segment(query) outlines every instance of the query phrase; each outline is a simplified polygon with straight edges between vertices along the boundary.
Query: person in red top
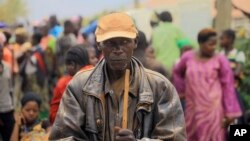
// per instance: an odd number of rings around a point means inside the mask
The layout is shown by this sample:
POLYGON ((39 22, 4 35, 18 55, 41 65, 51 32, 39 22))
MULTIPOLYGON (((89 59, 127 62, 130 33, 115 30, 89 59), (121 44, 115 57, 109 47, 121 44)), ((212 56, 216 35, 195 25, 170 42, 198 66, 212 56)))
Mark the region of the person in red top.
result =
POLYGON ((67 52, 65 58, 66 67, 68 74, 64 76, 63 76, 59 79, 57 84, 53 91, 53 97, 51 102, 50 113, 50 121, 51 125, 53 124, 56 117, 57 112, 59 107, 60 101, 67 86, 69 82, 72 78, 77 72, 87 70, 92 68, 94 66, 90 65, 90 64, 88 52, 86 48, 82 45, 78 45, 71 47, 67 52))

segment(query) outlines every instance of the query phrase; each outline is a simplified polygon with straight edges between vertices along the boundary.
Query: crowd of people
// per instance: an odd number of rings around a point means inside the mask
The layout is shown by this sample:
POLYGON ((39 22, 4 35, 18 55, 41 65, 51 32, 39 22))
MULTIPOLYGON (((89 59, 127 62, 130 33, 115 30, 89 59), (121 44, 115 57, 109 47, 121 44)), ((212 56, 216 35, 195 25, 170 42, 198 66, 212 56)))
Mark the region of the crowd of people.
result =
POLYGON ((122 140, 123 136, 129 136, 133 134, 135 138, 140 138, 168 139, 175 138, 181 141, 187 136, 187 141, 224 141, 228 140, 227 131, 229 125, 247 123, 244 113, 246 111, 238 90, 244 77, 243 68, 246 58, 244 53, 234 47, 236 36, 235 31, 229 29, 219 33, 211 28, 201 29, 197 36, 198 49, 191 40, 177 27, 172 23, 173 18, 169 12, 165 11, 157 15, 159 22, 152 24, 153 32, 151 40, 147 40, 144 33, 134 27, 122 27, 131 24, 127 15, 116 13, 99 20, 91 22, 89 26, 82 27, 82 17, 74 17, 64 21, 62 27, 56 16, 51 16, 48 20, 44 19, 32 26, 33 32, 29 32, 22 24, 11 28, 7 26, 1 27, 0 34, 0 140, 11 141, 48 140, 49 135, 52 140, 65 138, 75 135, 72 139, 80 139, 99 140, 103 138, 107 140, 115 140, 113 127, 120 125, 119 121, 121 105, 120 95, 123 91, 124 80, 123 71, 128 68, 132 71, 131 75, 130 102, 130 116, 129 131, 119 129, 116 140, 122 140), (96 97, 102 101, 102 97, 96 94, 102 92, 111 94, 105 98, 107 116, 103 117, 100 107, 103 103, 93 99, 89 95, 96 97), (174 127, 168 127, 165 120, 171 120, 172 115, 178 123, 173 124, 174 127), (134 122, 135 110, 141 120, 142 124, 134 122), (104 133, 105 137, 100 134, 103 122, 107 123, 104 133), (169 108, 169 102, 173 105, 175 111, 169 108), (161 132, 171 132, 167 137, 161 132), (135 99, 138 94, 142 95, 139 100, 135 99), (128 30, 125 34, 119 30, 128 30), (182 119, 183 114, 185 118, 185 125, 182 119), (153 101, 157 103, 151 108, 153 101), (145 111, 142 115, 137 111, 145 111), (107 121, 101 121, 106 117, 107 121), (82 90, 85 94, 81 96, 82 90), (126 54, 122 56, 124 50, 126 54), (151 114, 151 110, 156 110, 151 114), (152 92, 155 96, 151 97, 152 92), (171 97, 167 96, 170 92, 171 97), (187 129, 185 134, 184 127, 187 129))
MULTIPOLYGON (((33 25, 33 30, 31 33, 22 25, 17 25, 15 28, 6 26, 1 27, 0 37, 1 55, 1 66, 0 70, 1 74, 1 102, 0 106, 1 120, 1 135, 4 141, 9 140, 13 127, 17 131, 14 127, 15 123, 14 117, 16 117, 16 124, 21 125, 19 118, 19 111, 21 114, 22 118, 28 120, 27 123, 31 122, 28 130, 36 124, 38 119, 49 119, 51 124, 53 123, 62 95, 68 83, 73 76, 78 71, 92 68, 96 65, 99 59, 98 53, 93 42, 87 36, 92 33, 80 34, 81 24, 81 17, 73 18, 65 21, 62 27, 55 16, 52 16, 47 20, 41 20, 40 22, 33 25), (30 92, 39 96, 34 100, 29 100, 37 102, 37 107, 34 111, 31 107, 34 115, 29 115, 18 109, 25 109, 26 101, 24 105, 21 98, 27 98, 30 92), (29 118, 33 118, 30 121, 29 118)), ((14 136, 13 140, 18 140, 14 136)))

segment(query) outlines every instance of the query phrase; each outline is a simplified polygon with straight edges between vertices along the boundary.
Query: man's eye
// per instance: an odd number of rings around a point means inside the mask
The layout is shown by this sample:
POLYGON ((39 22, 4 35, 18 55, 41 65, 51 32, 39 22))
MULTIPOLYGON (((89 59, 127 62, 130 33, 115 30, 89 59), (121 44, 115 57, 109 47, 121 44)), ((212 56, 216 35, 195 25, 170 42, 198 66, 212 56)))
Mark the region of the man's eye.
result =
POLYGON ((125 45, 129 43, 129 41, 127 40, 123 40, 122 43, 123 44, 125 45))
POLYGON ((123 44, 125 44, 129 42, 127 40, 123 40, 123 44))
POLYGON ((102 43, 104 44, 102 45, 108 46, 112 45, 112 42, 108 41, 106 41, 102 43))

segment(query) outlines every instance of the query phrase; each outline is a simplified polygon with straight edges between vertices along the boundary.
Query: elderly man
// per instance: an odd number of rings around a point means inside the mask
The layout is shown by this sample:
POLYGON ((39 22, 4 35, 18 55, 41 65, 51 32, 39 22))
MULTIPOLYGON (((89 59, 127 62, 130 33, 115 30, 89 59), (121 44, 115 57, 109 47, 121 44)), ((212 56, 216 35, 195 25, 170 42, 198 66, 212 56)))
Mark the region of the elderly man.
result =
POLYGON ((158 73, 145 69, 138 60, 132 57, 133 51, 137 45, 137 33, 138 33, 131 17, 124 13, 113 13, 102 17, 99 21, 95 34, 99 49, 102 50, 104 57, 94 69, 78 73, 71 81, 63 96, 57 116, 50 135, 50 140, 63 140, 70 141, 74 140, 89 141, 179 141, 185 141, 186 139, 184 118, 183 113, 176 90, 172 85, 165 77, 158 73), (128 105, 127 110, 128 119, 127 128, 122 128, 123 110, 124 81, 126 68, 130 70, 128 105))

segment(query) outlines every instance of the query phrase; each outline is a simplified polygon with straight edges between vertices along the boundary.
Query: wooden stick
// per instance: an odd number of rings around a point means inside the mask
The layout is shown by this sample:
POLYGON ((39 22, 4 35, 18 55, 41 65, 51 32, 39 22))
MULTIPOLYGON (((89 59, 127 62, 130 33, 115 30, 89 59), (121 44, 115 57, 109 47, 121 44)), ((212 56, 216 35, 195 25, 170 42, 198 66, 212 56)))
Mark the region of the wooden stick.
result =
POLYGON ((128 112, 128 98, 129 84, 129 80, 130 70, 128 69, 126 69, 125 76, 125 81, 124 94, 123 105, 123 109, 122 128, 125 129, 127 128, 127 124, 128 112))

